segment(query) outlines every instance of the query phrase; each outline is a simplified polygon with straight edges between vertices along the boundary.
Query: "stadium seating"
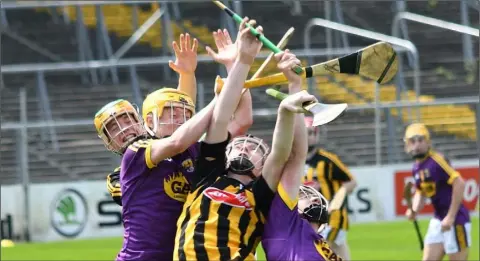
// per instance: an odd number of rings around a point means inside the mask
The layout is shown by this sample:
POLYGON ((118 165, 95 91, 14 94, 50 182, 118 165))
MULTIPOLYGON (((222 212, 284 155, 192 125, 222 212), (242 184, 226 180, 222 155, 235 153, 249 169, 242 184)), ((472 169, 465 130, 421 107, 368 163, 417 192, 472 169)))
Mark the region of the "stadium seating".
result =
MULTIPOLYGON (((68 178, 79 179, 102 178, 118 164, 118 157, 107 151, 95 135, 92 125, 56 129, 60 151, 51 150, 51 144, 42 141, 40 130, 29 130, 29 162, 33 182, 68 178)), ((443 39, 445 34, 432 27, 409 23, 410 38, 420 50, 422 100, 432 100, 438 97, 448 97, 478 95, 478 88, 474 89, 470 74, 464 68, 461 57, 461 36, 443 39), (454 54, 447 56, 446 50, 455 50, 454 54), (431 48, 433 40, 436 48, 431 48)), ((120 68, 121 86, 102 85, 96 86, 81 86, 79 75, 74 73, 49 74, 47 81, 53 116, 57 120, 91 118, 97 109, 110 100, 122 97, 132 99, 131 88, 128 84, 128 72, 120 68)), ((374 115, 372 110, 362 111, 350 111, 341 118, 322 129, 324 146, 339 154, 343 161, 350 166, 375 163, 374 115)), ((474 158, 477 152, 472 139, 476 139, 474 111, 466 106, 439 106, 421 109, 421 117, 433 130, 434 146, 451 158, 474 158)), ((35 11, 18 9, 9 19, 12 30, 20 32, 26 37, 37 40, 45 48, 67 60, 77 60, 77 44, 75 40, 75 26, 53 23, 47 9, 35 11)), ((268 36, 274 41, 279 39, 291 25, 298 29, 287 47, 292 49, 303 48, 302 29, 310 17, 323 17, 323 3, 302 2, 303 16, 292 16, 289 7, 277 2, 244 2, 244 13, 254 18, 268 30, 268 36), (271 10, 269 14, 260 10, 271 10)), ((372 103, 374 95, 374 84, 358 77, 337 77, 317 77, 316 87, 322 101, 329 103, 338 102, 347 102, 352 105, 372 103)), ((211 30, 218 28, 219 9, 206 7, 204 3, 180 3, 180 9, 184 21, 172 21, 174 35, 178 36, 186 28, 204 43, 212 46, 211 30)), ((391 4, 373 1, 360 5, 343 1, 345 23, 390 35, 392 17, 391 4)), ((4 79, 6 86, 2 91, 2 121, 18 121, 19 117, 17 87, 26 85, 28 92, 28 120, 39 120, 38 100, 35 89, 35 79, 30 75, 5 75, 4 79)), ((132 8, 124 5, 105 5, 103 9, 114 51, 132 34, 132 8)), ((408 110, 403 109, 401 118, 396 109, 391 111, 395 121, 399 123, 393 134, 396 140, 391 140, 386 127, 387 116, 383 114, 381 119, 382 161, 387 163, 386 150, 394 151, 391 160, 396 161, 408 160, 402 151, 403 124, 408 123, 408 110)), ((0 179, 3 184, 19 181, 15 149, 17 137, 14 131, 2 131, 1 149, 2 153, 2 174, 0 179)), ((2 43, 2 59, 5 64, 45 62, 50 61, 5 37, 2 43)), ((145 35, 125 56, 148 56, 162 53, 161 28, 159 24, 152 27, 145 35)), ((158 72, 158 67, 139 69, 143 95, 157 87, 158 82, 168 86, 174 82, 166 82, 158 72)), ((251 132, 270 142, 275 115, 257 117, 251 132)), ((212 96, 212 90, 207 85, 217 73, 216 65, 210 64, 199 66, 199 80, 206 83, 207 103, 212 96)), ((91 43, 96 41, 95 29, 97 24, 94 7, 82 7, 84 23, 88 26, 91 43)), ((263 89, 253 90, 254 108, 276 108, 278 102, 262 95, 263 89)), ((395 85, 391 84, 380 87, 381 101, 391 101, 395 99, 395 85)), ((434 13, 443 19, 458 22, 458 18, 448 11, 449 7, 439 3, 438 9, 445 10, 434 13)), ((139 10, 139 23, 144 22, 157 7, 148 6, 139 10)), ((349 36, 350 44, 354 46, 363 46, 373 43, 362 38, 349 36)), ((324 34, 314 33, 312 39, 315 47, 325 47, 324 34)), ((405 96, 413 100, 412 73, 406 72, 406 82, 409 90, 405 96)), ((418 3, 409 4, 417 13, 429 15, 418 3)), ((67 14, 72 20, 76 19, 74 8, 66 8, 67 14)), ((473 22, 478 22, 478 16, 471 16, 473 22)), ((252 73, 260 64, 259 60, 254 66, 252 73)), ((275 71, 273 65, 266 73, 275 71)), ((199 52, 204 53, 204 47, 199 52)))

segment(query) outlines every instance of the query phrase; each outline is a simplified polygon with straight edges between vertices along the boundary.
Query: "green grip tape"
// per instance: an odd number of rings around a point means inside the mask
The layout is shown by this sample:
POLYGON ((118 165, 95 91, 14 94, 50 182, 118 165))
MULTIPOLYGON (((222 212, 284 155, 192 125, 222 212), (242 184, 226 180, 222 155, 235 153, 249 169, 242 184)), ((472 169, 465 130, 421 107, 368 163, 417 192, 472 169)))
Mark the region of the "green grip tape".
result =
MULTIPOLYGON (((280 48, 279 48, 267 38, 263 35, 260 34, 254 27, 247 23, 245 27, 249 28, 251 33, 255 36, 270 50, 275 53, 278 53, 282 51, 280 48)), ((243 18, 236 14, 233 14, 233 19, 239 24, 241 24, 243 20, 243 18)))
MULTIPOLYGON (((253 27, 249 24, 247 22, 246 27, 249 28, 251 33, 255 36, 270 50, 276 54, 277 53, 281 52, 283 51, 279 48, 267 38, 262 34, 261 34, 253 27)), ((234 13, 232 17, 238 24, 242 24, 243 18, 239 16, 240 15, 234 13)), ((303 68, 300 66, 296 66, 292 69, 296 74, 301 75, 303 72, 303 68)))
POLYGON ((286 98, 287 96, 288 98, 288 94, 286 94, 272 88, 270 88, 266 90, 266 93, 271 96, 279 100, 282 100, 286 98))

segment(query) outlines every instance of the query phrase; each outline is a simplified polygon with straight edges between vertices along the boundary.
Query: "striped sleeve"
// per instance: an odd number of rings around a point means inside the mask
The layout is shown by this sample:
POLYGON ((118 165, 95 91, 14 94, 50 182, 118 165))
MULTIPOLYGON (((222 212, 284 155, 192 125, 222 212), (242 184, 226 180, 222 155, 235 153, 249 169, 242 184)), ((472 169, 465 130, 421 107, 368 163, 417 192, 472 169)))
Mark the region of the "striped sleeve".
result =
POLYGON ((447 183, 451 185, 456 178, 460 176, 459 172, 455 170, 443 156, 437 153, 433 153, 431 157, 437 164, 437 169, 440 173, 441 176, 446 178, 447 179, 447 183))
POLYGON ((338 156, 332 153, 324 151, 319 152, 325 157, 329 159, 333 164, 332 175, 333 173, 332 177, 334 180, 343 181, 349 181, 354 179, 350 171, 339 158, 338 156))

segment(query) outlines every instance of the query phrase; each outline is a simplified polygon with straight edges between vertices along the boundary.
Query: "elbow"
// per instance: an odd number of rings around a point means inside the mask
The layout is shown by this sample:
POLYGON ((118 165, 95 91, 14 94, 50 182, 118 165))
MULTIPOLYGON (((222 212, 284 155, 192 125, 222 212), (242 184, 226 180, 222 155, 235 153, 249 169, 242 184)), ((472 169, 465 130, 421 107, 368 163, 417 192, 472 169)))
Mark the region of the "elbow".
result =
POLYGON ((346 189, 349 194, 353 192, 357 186, 357 181, 352 179, 353 180, 349 181, 346 183, 344 185, 346 189))
POLYGON ((307 156, 307 148, 303 149, 293 149, 290 154, 289 157, 288 161, 292 161, 293 162, 302 164, 305 163, 307 156))
POLYGON ((237 128, 236 133, 237 135, 235 136, 245 135, 253 124, 253 118, 251 117, 247 119, 242 119, 242 120, 237 122, 237 128))
POLYGON ((454 182, 454 187, 456 187, 461 191, 463 192, 465 189, 465 182, 463 178, 462 177, 458 177, 454 182))
POLYGON ((358 184, 356 180, 352 180, 351 182, 352 186, 352 192, 358 185, 358 184))

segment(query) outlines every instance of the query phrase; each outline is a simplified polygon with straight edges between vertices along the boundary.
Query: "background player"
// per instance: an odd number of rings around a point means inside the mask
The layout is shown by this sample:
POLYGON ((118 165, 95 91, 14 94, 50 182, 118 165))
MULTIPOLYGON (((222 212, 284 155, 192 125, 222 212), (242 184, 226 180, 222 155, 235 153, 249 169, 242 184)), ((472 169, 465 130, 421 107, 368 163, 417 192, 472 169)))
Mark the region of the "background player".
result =
MULTIPOLYGON (((356 181, 346 166, 341 161, 338 156, 319 147, 318 144, 320 134, 318 127, 312 127, 313 118, 309 116, 305 116, 305 123, 307 127, 308 135, 308 151, 306 163, 307 172, 304 178, 304 183, 312 186, 317 189, 330 202, 341 187, 344 186, 348 194, 352 192, 356 186, 356 181)), ((346 238, 349 225, 348 216, 348 212, 345 203, 340 209, 333 211, 329 210, 330 214, 328 226, 320 233, 327 241, 335 252, 345 260, 349 260, 350 256, 349 249, 346 238)))
MULTIPOLYGON (((325 226, 328 221, 328 202, 315 188, 301 185, 305 161, 307 156, 308 142, 304 114, 300 113, 294 116, 295 124, 290 156, 282 171, 278 189, 271 204, 262 239, 262 245, 265 251, 267 260, 337 260, 337 256, 329 249, 328 245, 317 232, 320 228, 325 226)), ((289 78, 289 93, 292 95, 302 90, 302 78, 296 74, 284 72, 289 78)), ((281 61, 293 55, 288 52, 275 56, 281 61)))
MULTIPOLYGON (((196 180, 184 206, 184 210, 177 224, 178 229, 175 242, 175 260, 253 260, 256 247, 260 239, 264 220, 268 213, 268 209, 279 179, 279 174, 289 157, 293 136, 293 112, 303 111, 300 104, 316 99, 305 92, 289 97, 281 103, 274 133, 272 153, 268 155, 268 147, 259 139, 251 136, 235 138, 228 144, 229 138, 226 126, 233 107, 238 101, 250 67, 261 46, 260 42, 250 34, 249 29, 245 29, 245 19, 239 28, 239 55, 225 83, 225 89, 221 94, 205 139, 201 146, 201 152, 198 160, 196 180)), ((281 70, 293 73, 290 69, 301 61, 292 56, 287 56, 278 65, 281 70)), ((261 26, 256 29, 262 32, 261 26)))
POLYGON ((468 250, 471 244, 471 225, 468 211, 462 203, 463 195, 465 187, 465 182, 458 172, 454 170, 444 156, 432 150, 429 131, 424 124, 416 123, 407 127, 404 138, 405 146, 405 152, 411 156, 415 161, 412 171, 417 189, 412 201, 412 209, 407 210, 406 214, 409 219, 414 219, 417 213, 423 208, 426 197, 430 198, 434 209, 434 216, 430 221, 427 233, 424 240, 425 244, 423 255, 423 260, 442 260, 445 254, 449 255, 449 260, 467 260, 468 254, 468 250))

